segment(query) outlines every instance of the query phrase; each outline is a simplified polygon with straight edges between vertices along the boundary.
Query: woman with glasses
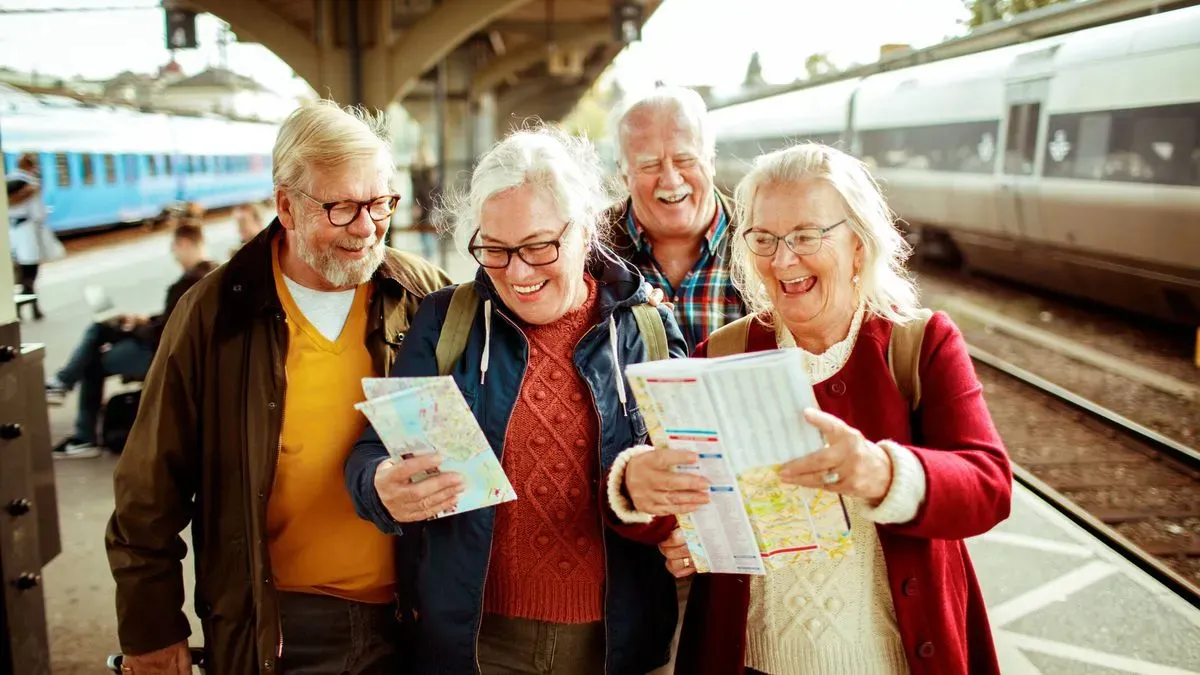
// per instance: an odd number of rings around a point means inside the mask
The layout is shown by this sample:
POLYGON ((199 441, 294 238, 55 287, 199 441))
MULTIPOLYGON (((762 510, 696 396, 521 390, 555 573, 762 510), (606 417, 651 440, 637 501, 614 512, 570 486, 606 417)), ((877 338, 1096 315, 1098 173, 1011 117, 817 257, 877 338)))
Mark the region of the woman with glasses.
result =
MULTIPOLYGON (((408 544, 414 569, 412 600, 417 617, 416 672, 600 674, 646 673, 664 664, 676 624, 675 585, 656 546, 672 532, 674 519, 624 526, 606 509, 602 479, 619 453, 647 439, 646 425, 622 374, 626 364, 647 360, 651 351, 634 311, 646 312, 647 287, 638 271, 612 254, 598 239, 598 225, 611 199, 605 188, 602 165, 589 143, 547 128, 514 133, 485 154, 474 172, 468 192, 450 205, 450 226, 480 266, 473 283, 474 302, 465 347, 450 370, 518 494, 515 502, 430 520, 436 514, 452 509, 461 487, 453 473, 426 480, 417 490, 405 480, 369 427, 346 465, 346 482, 361 515, 408 544)), ((439 342, 455 303, 456 287, 430 295, 419 309, 392 376, 436 376, 443 355, 439 342)), ((685 343, 670 312, 660 306, 649 313, 664 329, 669 355, 685 356, 685 343)))
MULTIPOLYGON (((806 143, 760 157, 735 191, 741 225, 732 256, 733 277, 754 315, 718 331, 695 349, 698 357, 781 348, 800 350, 821 410, 795 411, 823 433, 825 448, 777 467, 784 498, 811 502, 816 489, 838 493, 850 525, 852 552, 834 556, 818 551, 767 558, 765 576, 701 575, 694 580, 679 650, 678 673, 850 673, 872 675, 915 673, 999 673, 984 603, 963 540, 989 530, 1009 515, 1012 476, 1005 450, 990 418, 962 335, 945 314, 919 310, 916 290, 903 263, 909 251, 878 188, 861 162, 833 148, 806 143), (892 341, 894 332, 914 339, 892 341)), ((623 476, 612 477, 629 497, 628 509, 615 510, 622 519, 678 513, 695 497, 671 484, 672 473, 653 454, 631 449, 623 476)), ((681 575, 692 571, 684 550, 668 557, 668 568, 681 575)))

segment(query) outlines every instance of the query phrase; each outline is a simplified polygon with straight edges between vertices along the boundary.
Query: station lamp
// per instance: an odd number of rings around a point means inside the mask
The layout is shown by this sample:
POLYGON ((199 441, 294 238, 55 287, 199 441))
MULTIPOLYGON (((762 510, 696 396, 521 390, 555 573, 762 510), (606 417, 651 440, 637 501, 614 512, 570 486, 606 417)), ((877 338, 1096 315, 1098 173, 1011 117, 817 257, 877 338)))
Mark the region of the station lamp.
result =
POLYGON ((619 0, 612 5, 613 38, 617 43, 627 45, 640 40, 644 12, 642 3, 638 0, 619 0))

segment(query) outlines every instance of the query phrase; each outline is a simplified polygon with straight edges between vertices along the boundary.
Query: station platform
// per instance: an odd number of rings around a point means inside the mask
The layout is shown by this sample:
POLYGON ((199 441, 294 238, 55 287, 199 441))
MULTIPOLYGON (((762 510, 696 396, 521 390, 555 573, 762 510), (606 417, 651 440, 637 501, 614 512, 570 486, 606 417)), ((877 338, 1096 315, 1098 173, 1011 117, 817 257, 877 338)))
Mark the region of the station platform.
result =
MULTIPOLYGON (((1200 675, 1200 612, 1173 595, 1027 491, 1016 486, 1011 517, 993 531, 967 542, 982 584, 1004 672, 1019 675, 1105 675, 1123 673, 1150 675, 1200 675)), ((44 571, 53 673, 67 675, 100 673, 105 655, 118 651, 115 633, 114 587, 103 548, 103 532, 113 504, 111 475, 117 457, 107 453, 100 458, 57 461, 55 465, 63 551, 44 571)), ((122 311, 149 313, 160 311, 167 287, 180 273, 168 254, 167 234, 155 234, 105 249, 89 251, 43 266, 37 291, 46 319, 22 324, 23 340, 46 344, 46 366, 51 372, 61 366, 91 318, 81 290, 85 285, 102 285, 122 311)), ((224 263, 237 243, 232 222, 216 222, 205 227, 210 258, 224 263)), ((50 407, 51 428, 55 441, 70 433, 76 399, 71 394, 62 407, 50 407)), ((451 251, 447 271, 456 282, 474 275, 474 261, 451 251)), ((418 236, 404 231, 395 242, 407 250, 420 252, 418 236)), ((200 646, 199 630, 189 602, 186 609, 193 624, 193 645, 200 646)), ((190 588, 193 562, 184 561, 184 573, 190 588)))
POLYGON ((1125 672, 1146 675, 1180 675, 1200 673, 1200 612, 1074 524, 1020 484, 1015 486, 1011 517, 992 531, 968 541, 972 561, 979 576, 1004 674, 1020 675, 1114 675, 1125 672))

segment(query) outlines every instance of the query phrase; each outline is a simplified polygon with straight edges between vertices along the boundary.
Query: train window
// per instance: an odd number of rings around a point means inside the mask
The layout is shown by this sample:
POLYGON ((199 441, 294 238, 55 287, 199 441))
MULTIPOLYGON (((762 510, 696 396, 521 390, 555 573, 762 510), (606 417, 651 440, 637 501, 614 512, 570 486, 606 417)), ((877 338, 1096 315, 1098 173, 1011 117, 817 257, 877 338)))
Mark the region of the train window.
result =
POLYGON ((187 155, 185 163, 185 169, 186 173, 196 173, 198 166, 197 158, 191 155, 187 155))
POLYGON ((70 182, 69 161, 66 153, 55 153, 56 184, 60 187, 70 187, 70 182))
POLYGON ((147 155, 147 172, 149 177, 157 177, 159 174, 158 155, 147 155))
POLYGON ((88 154, 81 154, 82 164, 82 169, 83 185, 95 185, 94 155, 88 154))
POLYGON ((105 173, 105 181, 108 185, 116 182, 116 161, 114 156, 110 154, 104 154, 103 158, 105 173))
POLYGON ((840 131, 828 131, 830 132, 800 133, 777 137, 758 138, 728 142, 718 143, 718 155, 724 159, 737 159, 747 161, 751 161, 759 155, 790 147, 803 142, 814 142, 845 150, 840 131))
POLYGON ((132 183, 137 181, 137 155, 128 154, 124 156, 124 167, 125 181, 128 183, 132 183))
POLYGON ((1040 103, 1035 102, 1014 105, 1009 108, 1008 125, 1004 166, 1004 173, 1012 175, 1029 175, 1033 173, 1036 154, 1037 133, 1040 116, 1040 103))
POLYGON ((913 127, 861 131, 862 159, 872 168, 899 168, 968 173, 992 173, 996 151, 996 141, 999 123, 993 120, 913 127))
POLYGON ((1177 185, 1200 185, 1200 103, 1184 104, 1053 116, 1050 120, 1046 153, 1046 176, 1177 185))

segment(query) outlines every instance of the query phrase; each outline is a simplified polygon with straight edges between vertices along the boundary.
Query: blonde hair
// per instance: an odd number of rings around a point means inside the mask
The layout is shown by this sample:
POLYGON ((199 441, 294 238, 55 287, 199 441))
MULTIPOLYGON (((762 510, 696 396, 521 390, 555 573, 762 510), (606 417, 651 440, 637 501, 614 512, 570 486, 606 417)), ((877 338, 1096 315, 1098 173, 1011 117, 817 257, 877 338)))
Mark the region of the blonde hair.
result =
POLYGON ((278 187, 312 191, 311 174, 314 170, 336 167, 352 161, 374 159, 383 154, 390 158, 391 151, 384 114, 357 107, 341 107, 334 101, 322 99, 317 101, 304 103, 287 117, 281 126, 272 153, 272 175, 274 184, 278 187))
POLYGON ((863 255, 859 291, 867 312, 899 324, 909 322, 919 306, 916 288, 904 264, 912 250, 896 227, 894 218, 876 182, 861 161, 841 151, 821 144, 807 142, 756 157, 750 172, 737 185, 734 196, 739 226, 732 243, 731 275, 749 310, 756 313, 772 309, 772 303, 754 265, 753 256, 741 234, 756 225, 755 200, 760 190, 769 185, 792 184, 807 180, 823 180, 832 186, 842 198, 848 215, 847 223, 863 245, 863 255))
POLYGON ((515 131, 494 145, 479 161, 472 174, 469 187, 448 195, 437 212, 435 220, 440 230, 452 234, 460 249, 465 252, 472 236, 479 227, 484 204, 495 195, 529 184, 552 198, 564 222, 571 221, 583 228, 585 244, 591 249, 600 239, 600 220, 614 200, 615 192, 593 145, 585 138, 571 136, 558 127, 539 124, 532 127, 515 131))

